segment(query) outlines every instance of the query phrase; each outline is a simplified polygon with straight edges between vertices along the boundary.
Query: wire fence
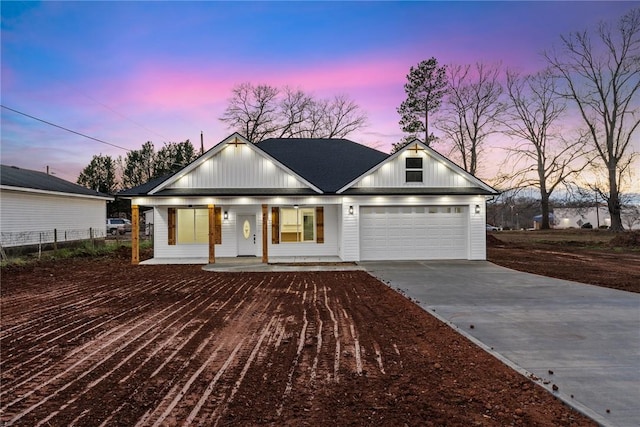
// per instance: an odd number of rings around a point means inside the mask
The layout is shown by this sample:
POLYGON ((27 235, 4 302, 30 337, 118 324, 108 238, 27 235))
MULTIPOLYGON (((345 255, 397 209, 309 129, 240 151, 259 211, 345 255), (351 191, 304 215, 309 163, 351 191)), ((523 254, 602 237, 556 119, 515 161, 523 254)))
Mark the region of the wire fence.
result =
POLYGON ((89 228, 87 229, 58 229, 34 231, 8 232, 4 231, 0 232, 0 245, 4 248, 39 245, 53 244, 94 239, 107 237, 105 228, 89 228))

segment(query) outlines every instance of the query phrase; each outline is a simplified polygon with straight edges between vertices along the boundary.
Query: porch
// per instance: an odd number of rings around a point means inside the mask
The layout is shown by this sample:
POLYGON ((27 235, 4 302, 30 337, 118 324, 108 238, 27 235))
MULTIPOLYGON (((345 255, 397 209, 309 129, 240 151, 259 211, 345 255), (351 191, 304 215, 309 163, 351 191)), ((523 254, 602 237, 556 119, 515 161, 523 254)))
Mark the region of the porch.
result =
POLYGON ((216 258, 215 264, 209 264, 208 259, 203 257, 197 258, 154 258, 140 262, 141 265, 191 264, 198 265, 203 265, 203 269, 207 271, 228 272, 256 272, 279 271, 333 271, 356 270, 365 270, 353 262, 344 262, 339 257, 333 256, 318 256, 314 257, 302 256, 292 256, 284 257, 269 257, 268 263, 262 263, 261 258, 255 257, 222 257, 216 258))

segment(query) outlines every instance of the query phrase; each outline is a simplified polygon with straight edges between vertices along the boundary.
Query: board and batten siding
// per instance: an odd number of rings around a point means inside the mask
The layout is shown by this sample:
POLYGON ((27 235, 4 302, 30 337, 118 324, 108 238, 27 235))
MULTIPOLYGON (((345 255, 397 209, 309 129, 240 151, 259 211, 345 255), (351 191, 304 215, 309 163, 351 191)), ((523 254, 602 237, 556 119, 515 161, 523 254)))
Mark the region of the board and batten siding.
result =
MULTIPOLYGON (((338 256, 338 218, 339 208, 335 205, 324 205, 324 243, 320 244, 314 242, 304 243, 289 243, 271 244, 271 218, 269 213, 268 232, 268 245, 269 257, 332 256, 338 256)), ((208 244, 184 244, 168 245, 168 206, 154 207, 154 258, 162 259, 181 258, 208 258, 208 244)), ((255 215, 256 221, 256 257, 262 256, 262 217, 260 207, 245 206, 241 207, 228 206, 222 208, 230 214, 228 219, 222 221, 222 244, 215 245, 216 257, 236 257, 238 253, 238 238, 240 231, 237 221, 238 215, 255 215)))
POLYGON ((469 237, 469 260, 486 260, 486 203, 482 202, 483 203, 471 203, 469 206, 469 225, 468 229, 469 237), (475 206, 480 205, 480 214, 475 214, 475 206))
MULTIPOLYGON (((172 258, 208 258, 208 244, 184 244, 168 245, 168 207, 162 206, 153 208, 154 224, 154 258, 159 258, 163 259, 172 258)), ((216 257, 233 257, 237 256, 237 248, 236 215, 230 215, 229 220, 223 220, 221 225, 222 235, 222 244, 215 245, 216 257)))
POLYGON ((342 218, 342 231, 340 249, 340 258, 344 261, 359 261, 360 250, 359 243, 359 224, 358 220, 359 216, 359 206, 352 201, 350 202, 345 201, 341 206, 342 218), (354 211, 353 214, 349 214, 349 206, 353 206, 354 211))
POLYGON ((319 244, 314 242, 290 242, 292 243, 281 242, 277 244, 272 244, 271 233, 271 216, 269 213, 268 236, 268 253, 269 257, 306 257, 329 256, 339 256, 338 246, 339 234, 339 225, 338 221, 339 209, 339 205, 319 205, 324 207, 324 243, 319 244))
POLYGON ((89 229, 94 230, 94 236, 103 237, 106 233, 106 200, 79 197, 73 196, 41 194, 7 190, 2 190, 0 198, 0 230, 2 234, 2 245, 6 247, 33 244, 38 244, 40 239, 39 232, 53 232, 54 229, 58 230, 58 241, 65 241, 64 232, 67 231, 69 236, 89 236, 89 229), (11 237, 15 233, 22 233, 18 243, 11 237))
POLYGON ((166 188, 298 188, 306 188, 307 186, 294 176, 281 168, 268 158, 261 155, 246 145, 240 145, 236 146, 229 144, 222 149, 217 155, 207 160, 201 165, 166 188))
POLYGON ((384 164, 379 168, 373 172, 365 176, 352 186, 358 188, 364 188, 377 187, 382 188, 415 186, 438 187, 473 187, 474 185, 460 174, 450 168, 440 161, 429 155, 424 151, 414 152, 409 150, 402 153, 394 159, 384 164), (423 183, 406 183, 406 173, 405 160, 408 157, 419 157, 423 158, 423 183))

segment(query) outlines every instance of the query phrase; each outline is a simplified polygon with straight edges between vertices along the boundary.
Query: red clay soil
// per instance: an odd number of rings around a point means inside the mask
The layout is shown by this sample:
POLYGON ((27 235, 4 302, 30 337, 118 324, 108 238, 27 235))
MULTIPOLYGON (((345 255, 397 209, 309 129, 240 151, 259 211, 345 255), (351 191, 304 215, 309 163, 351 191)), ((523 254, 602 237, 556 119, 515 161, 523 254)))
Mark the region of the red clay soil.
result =
POLYGON ((591 248, 594 243, 587 241, 566 241, 542 243, 526 242, 505 242, 500 239, 500 233, 487 233, 487 259, 493 263, 517 270, 547 276, 633 292, 640 293, 640 232, 622 233, 611 241, 608 247, 599 246, 595 249, 591 248))
POLYGON ((198 266, 131 266, 126 259, 102 258, 69 260, 2 270, 0 346, 0 425, 105 426, 206 425, 415 426, 507 426, 512 425, 585 426, 596 424, 575 412, 532 381, 515 372, 394 291, 364 272, 244 273, 207 273, 198 266))

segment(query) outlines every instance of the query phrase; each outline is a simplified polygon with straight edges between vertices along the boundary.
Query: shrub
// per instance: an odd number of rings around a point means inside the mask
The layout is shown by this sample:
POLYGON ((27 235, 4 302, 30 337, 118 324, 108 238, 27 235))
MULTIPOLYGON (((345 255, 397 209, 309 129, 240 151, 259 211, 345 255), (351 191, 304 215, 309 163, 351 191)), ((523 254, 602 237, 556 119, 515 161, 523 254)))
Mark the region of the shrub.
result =
POLYGON ((625 232, 617 234, 610 242, 610 246, 617 247, 640 247, 640 231, 628 231, 630 232, 625 232))

